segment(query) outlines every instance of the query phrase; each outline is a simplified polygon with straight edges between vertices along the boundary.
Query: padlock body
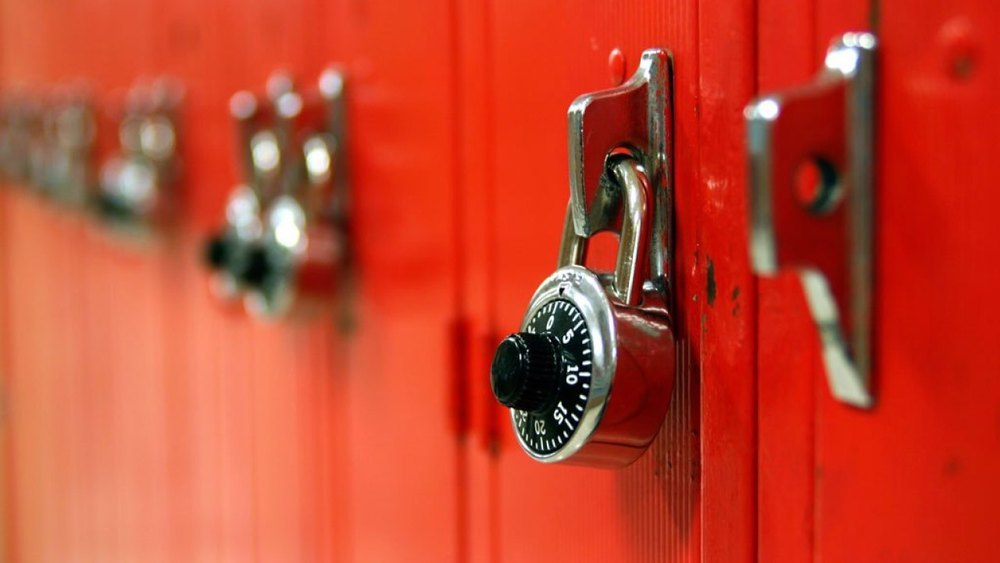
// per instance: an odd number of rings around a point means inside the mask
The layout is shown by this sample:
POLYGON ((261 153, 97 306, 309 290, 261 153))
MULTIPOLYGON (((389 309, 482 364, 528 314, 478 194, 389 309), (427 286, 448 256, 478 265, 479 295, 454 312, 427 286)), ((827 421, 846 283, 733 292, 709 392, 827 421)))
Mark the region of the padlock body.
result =
POLYGON ((258 285, 247 288, 246 305, 252 313, 265 317, 308 317, 330 305, 335 294, 342 272, 342 240, 330 225, 319 224, 306 229, 301 248, 294 251, 274 244, 270 241, 265 242, 270 267, 268 276, 258 285))
POLYGON ((209 286, 212 293, 226 304, 238 302, 245 286, 247 276, 254 265, 253 250, 262 236, 263 227, 260 217, 261 202, 256 192, 249 185, 239 185, 232 191, 226 206, 224 228, 206 243, 205 259, 211 271, 209 286))
POLYGON ((541 452, 517 431, 519 412, 512 410, 512 420, 522 448, 534 459, 544 462, 560 462, 606 467, 621 467, 635 461, 652 442, 662 425, 671 398, 675 368, 675 344, 670 319, 663 307, 627 307, 610 296, 604 281, 593 272, 581 266, 567 266, 560 269, 542 283, 529 305, 520 330, 529 332, 538 330, 537 316, 550 309, 553 301, 568 300, 583 316, 589 336, 590 382, 586 404, 579 425, 566 443, 555 452, 541 452))
POLYGON ((265 317, 286 316, 308 316, 328 304, 335 291, 343 259, 344 245, 342 233, 333 224, 318 217, 309 217, 298 201, 288 196, 283 196, 274 201, 268 213, 266 232, 261 242, 267 273, 261 281, 247 289, 246 304, 251 312, 265 317))
POLYGON ((643 454, 658 433, 664 421, 672 393, 676 366, 676 347, 669 317, 661 310, 649 310, 621 305, 611 301, 611 310, 615 333, 615 366, 612 384, 600 423, 586 444, 568 461, 587 465, 618 467, 630 464, 643 454))

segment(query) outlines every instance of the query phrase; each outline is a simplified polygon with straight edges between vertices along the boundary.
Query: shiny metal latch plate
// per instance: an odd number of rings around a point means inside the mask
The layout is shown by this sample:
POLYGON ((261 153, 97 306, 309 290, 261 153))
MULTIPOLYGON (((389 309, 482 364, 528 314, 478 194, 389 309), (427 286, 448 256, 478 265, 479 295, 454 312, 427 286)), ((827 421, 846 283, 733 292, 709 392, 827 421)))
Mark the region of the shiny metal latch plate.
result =
POLYGON ((348 193, 345 80, 342 68, 333 66, 322 72, 314 88, 299 92, 289 74, 275 73, 268 82, 266 98, 244 90, 232 96, 229 110, 238 128, 238 148, 242 156, 243 182, 233 190, 227 204, 223 229, 207 244, 208 263, 217 274, 215 286, 223 297, 242 297, 246 310, 260 317, 286 316, 323 301, 332 294, 345 269, 348 255, 348 193))
POLYGON ((86 89, 73 87, 53 93, 49 103, 43 107, 36 139, 30 144, 29 155, 30 183, 55 201, 79 207, 87 203, 96 181, 95 153, 97 130, 97 117, 94 106, 86 89))
POLYGON ((669 51, 663 49, 648 49, 642 54, 636 73, 619 87, 583 95, 577 98, 569 108, 570 214, 577 236, 588 237, 603 230, 621 230, 623 217, 617 211, 616 190, 607 188, 606 161, 610 147, 630 147, 638 157, 646 175, 650 179, 653 198, 652 207, 657 215, 653 219, 650 247, 651 279, 662 293, 667 291, 671 241, 669 227, 672 223, 672 163, 670 159, 672 143, 671 81, 671 63, 669 51))
POLYGON ((176 185, 179 178, 178 145, 178 114, 183 94, 180 84, 169 79, 163 78, 149 84, 138 83, 130 89, 120 114, 116 116, 118 147, 103 163, 96 205, 101 217, 113 223, 134 226, 161 226, 174 211, 176 185))
POLYGON ((845 33, 828 48, 823 69, 809 85, 760 97, 747 106, 751 223, 750 252, 755 272, 767 277, 787 268, 798 272, 816 328, 831 391, 838 400, 863 409, 874 405, 870 380, 873 247, 873 126, 876 37, 870 33, 845 33))

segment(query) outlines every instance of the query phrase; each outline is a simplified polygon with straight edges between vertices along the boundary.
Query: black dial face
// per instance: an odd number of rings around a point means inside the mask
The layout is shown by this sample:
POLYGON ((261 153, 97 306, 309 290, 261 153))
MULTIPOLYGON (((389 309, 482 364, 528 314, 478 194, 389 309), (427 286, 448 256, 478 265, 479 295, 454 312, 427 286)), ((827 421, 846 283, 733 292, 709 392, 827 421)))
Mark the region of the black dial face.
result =
POLYGON ((550 334, 558 339, 562 360, 562 364, 557 393, 550 406, 539 412, 531 412, 514 409, 513 415, 516 431, 523 443, 540 456, 551 455, 566 444, 579 427, 590 395, 593 345, 583 314, 572 302, 564 299, 557 299, 549 302, 536 311, 526 328, 526 332, 536 334, 550 334))

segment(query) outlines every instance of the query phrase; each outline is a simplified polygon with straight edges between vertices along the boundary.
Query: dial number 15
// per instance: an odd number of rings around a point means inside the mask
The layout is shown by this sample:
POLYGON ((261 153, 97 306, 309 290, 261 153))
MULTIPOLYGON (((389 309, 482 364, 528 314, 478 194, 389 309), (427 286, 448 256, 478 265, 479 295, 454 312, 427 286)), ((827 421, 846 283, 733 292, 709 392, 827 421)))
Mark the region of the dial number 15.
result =
POLYGON ((553 412, 553 417, 557 424, 565 424, 570 427, 570 424, 566 417, 568 411, 561 401, 557 405, 553 412))

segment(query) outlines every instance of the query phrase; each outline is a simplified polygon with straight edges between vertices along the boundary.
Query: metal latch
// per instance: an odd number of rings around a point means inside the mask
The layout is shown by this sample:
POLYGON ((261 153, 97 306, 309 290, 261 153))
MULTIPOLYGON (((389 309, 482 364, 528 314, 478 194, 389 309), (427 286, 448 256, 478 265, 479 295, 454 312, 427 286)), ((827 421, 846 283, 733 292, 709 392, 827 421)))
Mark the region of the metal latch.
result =
POLYGON ((229 108, 239 128, 239 147, 243 156, 244 182, 233 191, 228 202, 223 230, 209 241, 207 257, 224 296, 242 295, 248 312, 269 317, 287 314, 293 306, 329 296, 344 266, 347 254, 347 171, 344 76, 340 69, 332 66, 322 73, 314 90, 298 93, 290 77, 279 72, 268 81, 266 101, 247 91, 234 94, 229 108))
POLYGON ((27 92, 5 96, 0 108, 0 176, 9 181, 25 185, 60 203, 81 206, 89 202, 97 181, 94 163, 98 123, 97 115, 86 87, 79 84, 58 87, 41 95, 27 92))
POLYGON ((182 96, 180 85, 164 77, 150 84, 138 83, 129 90, 123 109, 116 111, 118 149, 101 167, 100 189, 96 199, 96 207, 102 218, 123 225, 149 227, 164 223, 173 210, 172 198, 179 175, 177 114, 182 96))
POLYGON ((824 68, 809 85, 761 97, 747 106, 751 220, 750 252, 755 272, 769 277, 784 269, 797 269, 822 348, 824 363, 832 393, 838 399, 855 407, 869 408, 874 404, 870 380, 873 247, 873 136, 875 36, 868 32, 846 33, 833 42, 826 53, 824 68))
POLYGON ((672 164, 670 150, 672 143, 671 82, 671 63, 669 53, 661 49, 649 49, 642 54, 637 71, 626 83, 616 88, 580 96, 569 107, 570 216, 578 236, 589 237, 603 230, 621 230, 623 217, 618 211, 617 191, 609 183, 605 160, 610 147, 632 147, 648 177, 652 181, 653 209, 656 214, 653 218, 649 252, 652 270, 649 275, 659 291, 665 294, 668 290, 671 239, 669 227, 672 223, 672 164))
POLYGON ((71 88, 54 94, 51 103, 46 104, 41 115, 41 128, 38 142, 32 144, 29 162, 31 184, 57 201, 82 206, 88 201, 96 182, 94 160, 97 123, 97 118, 91 102, 83 89, 71 88))
POLYGON ((35 147, 41 143, 41 116, 43 109, 41 104, 28 95, 22 94, 18 95, 6 94, 0 106, 0 175, 6 181, 25 185, 31 181, 31 156, 35 147))

